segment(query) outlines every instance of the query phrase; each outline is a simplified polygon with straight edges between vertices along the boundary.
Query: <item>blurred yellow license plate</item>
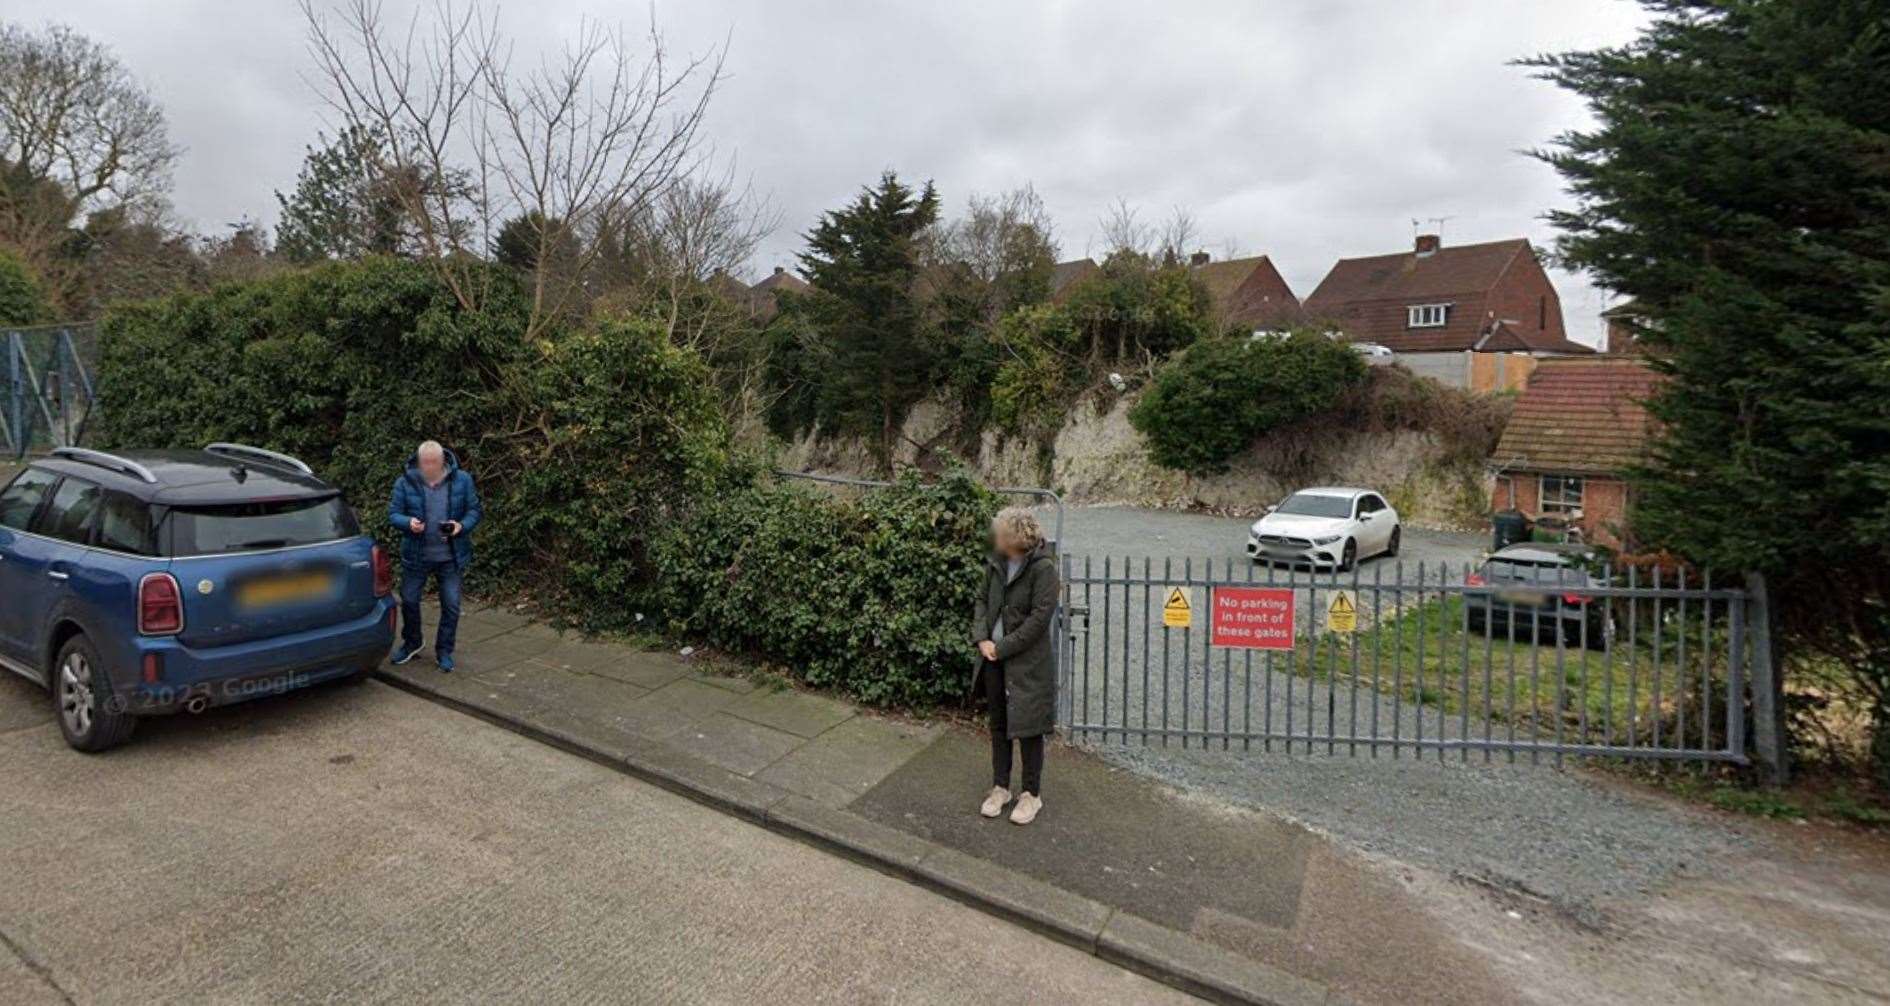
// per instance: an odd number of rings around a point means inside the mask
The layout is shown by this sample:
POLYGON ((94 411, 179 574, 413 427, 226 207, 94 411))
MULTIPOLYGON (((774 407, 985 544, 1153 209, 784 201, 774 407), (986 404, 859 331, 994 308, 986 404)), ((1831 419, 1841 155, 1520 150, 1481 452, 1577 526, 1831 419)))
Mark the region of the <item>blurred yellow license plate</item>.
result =
POLYGON ((333 588, 333 577, 326 573, 305 573, 268 578, 247 583, 238 588, 237 599, 244 607, 267 607, 309 599, 327 594, 333 588))
POLYGON ((1545 606, 1547 602, 1547 596, 1541 592, 1515 589, 1503 589, 1495 591, 1495 595, 1498 600, 1513 605, 1535 607, 1545 606))

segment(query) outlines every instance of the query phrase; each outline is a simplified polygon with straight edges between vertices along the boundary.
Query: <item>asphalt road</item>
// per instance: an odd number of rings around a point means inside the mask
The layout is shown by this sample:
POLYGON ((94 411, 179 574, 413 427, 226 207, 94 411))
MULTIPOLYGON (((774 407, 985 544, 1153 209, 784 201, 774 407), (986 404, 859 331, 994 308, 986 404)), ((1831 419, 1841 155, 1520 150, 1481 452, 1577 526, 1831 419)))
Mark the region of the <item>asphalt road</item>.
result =
POLYGON ((342 686, 144 725, 129 747, 95 758, 65 749, 40 690, 0 674, 0 849, 8 879, 0 888, 0 1002, 339 1001, 937 1002, 945 1001, 1180 1002, 1181 994, 935 894, 728 817, 651 786, 380 685, 342 686))

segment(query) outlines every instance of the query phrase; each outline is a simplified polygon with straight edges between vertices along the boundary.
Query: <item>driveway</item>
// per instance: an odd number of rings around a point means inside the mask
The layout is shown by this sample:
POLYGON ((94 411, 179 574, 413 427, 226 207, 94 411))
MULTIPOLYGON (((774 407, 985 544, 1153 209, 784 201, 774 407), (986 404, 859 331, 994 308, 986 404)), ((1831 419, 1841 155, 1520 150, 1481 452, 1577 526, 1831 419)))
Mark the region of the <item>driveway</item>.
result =
POLYGON ((42 692, 9 674, 0 678, 0 848, 9 881, 0 887, 0 1003, 344 1001, 931 1002, 948 1001, 1181 1002, 1181 994, 953 901, 382 685, 342 686, 144 725, 129 746, 101 757, 66 750, 42 692))
MULTIPOLYGON (((1086 557, 1098 567, 1105 556, 1117 563, 1128 557, 1138 570, 1144 558, 1151 558, 1156 569, 1166 560, 1172 560, 1177 571, 1190 559, 1198 570, 1211 560, 1218 568, 1229 562, 1244 575, 1246 540, 1253 519, 1223 517, 1175 511, 1113 506, 1067 507, 1064 517, 1064 550, 1080 564, 1086 557)), ((1488 544, 1487 536, 1452 532, 1429 531, 1405 526, 1399 560, 1370 559, 1361 564, 1363 576, 1369 580, 1375 567, 1384 567, 1383 577, 1393 579, 1391 567, 1402 561, 1409 579, 1421 562, 1430 570, 1441 564, 1458 573, 1465 564, 1474 564, 1488 544)), ((1045 511, 1053 520, 1055 511, 1045 511)))

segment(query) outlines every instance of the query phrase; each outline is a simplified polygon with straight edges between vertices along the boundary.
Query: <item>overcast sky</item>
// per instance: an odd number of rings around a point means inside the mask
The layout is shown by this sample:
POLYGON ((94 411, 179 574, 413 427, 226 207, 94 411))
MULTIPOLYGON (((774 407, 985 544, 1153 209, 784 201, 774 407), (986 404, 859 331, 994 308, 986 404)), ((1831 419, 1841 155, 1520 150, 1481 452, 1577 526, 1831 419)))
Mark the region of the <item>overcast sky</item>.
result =
MULTIPOLYGON (((1402 250, 1438 216, 1446 244, 1525 236, 1545 248, 1553 235, 1540 216, 1566 200, 1555 174, 1521 153, 1586 120, 1577 101, 1507 63, 1527 54, 1626 42, 1644 17, 1626 0, 1230 0, 1226 2, 890 2, 658 2, 655 15, 675 50, 702 52, 728 40, 727 79, 709 111, 708 136, 780 211, 783 222, 750 269, 792 264, 802 231, 885 169, 936 182, 952 215, 962 211, 966 195, 1033 184, 1055 219, 1064 259, 1098 251, 1097 221, 1119 196, 1154 223, 1180 205, 1194 214, 1208 251, 1270 254, 1298 295, 1307 296, 1336 258, 1402 250)), ((173 200, 182 221, 211 233, 245 216, 274 225, 276 190, 290 188, 305 148, 324 126, 322 105, 310 88, 301 16, 291 0, 9 0, 5 17, 37 27, 58 20, 110 45, 164 104, 181 157, 173 200)), ((573 35, 584 16, 641 27, 647 6, 594 0, 539 0, 500 7, 500 24, 517 38, 519 57, 573 35)), ((1572 337, 1595 342, 1605 297, 1580 277, 1555 273, 1572 337)), ((390 16, 405 18, 416 0, 386 0, 390 16)))

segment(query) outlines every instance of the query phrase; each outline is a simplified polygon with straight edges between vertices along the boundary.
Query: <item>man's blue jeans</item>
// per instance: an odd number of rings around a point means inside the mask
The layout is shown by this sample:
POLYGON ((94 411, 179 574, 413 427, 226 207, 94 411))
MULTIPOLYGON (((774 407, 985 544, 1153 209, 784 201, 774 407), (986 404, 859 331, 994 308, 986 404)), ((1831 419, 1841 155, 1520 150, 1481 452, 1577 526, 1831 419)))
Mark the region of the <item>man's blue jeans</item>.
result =
POLYGON ((454 560, 403 565, 400 589, 403 646, 410 651, 421 649, 424 640, 421 601, 428 577, 437 578, 440 598, 441 616, 436 636, 435 657, 451 654, 454 650, 457 626, 461 612, 462 571, 454 560))

